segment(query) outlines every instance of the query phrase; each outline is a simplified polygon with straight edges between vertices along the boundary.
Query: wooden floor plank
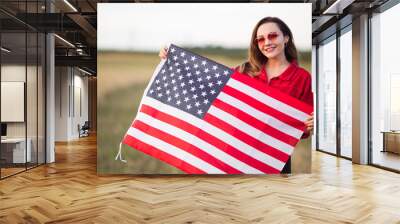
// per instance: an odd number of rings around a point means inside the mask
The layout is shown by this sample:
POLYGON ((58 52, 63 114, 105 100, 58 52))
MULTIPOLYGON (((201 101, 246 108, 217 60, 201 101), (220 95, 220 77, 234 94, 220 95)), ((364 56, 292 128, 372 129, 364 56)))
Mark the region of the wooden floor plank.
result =
POLYGON ((96 137, 92 136, 73 142, 56 144, 56 163, 42 166, 0 181, 0 223, 400 223, 400 175, 373 167, 352 164, 350 161, 338 158, 319 152, 313 152, 312 174, 285 176, 274 175, 266 176, 249 175, 229 176, 130 176, 126 175, 100 176, 96 175, 96 137))

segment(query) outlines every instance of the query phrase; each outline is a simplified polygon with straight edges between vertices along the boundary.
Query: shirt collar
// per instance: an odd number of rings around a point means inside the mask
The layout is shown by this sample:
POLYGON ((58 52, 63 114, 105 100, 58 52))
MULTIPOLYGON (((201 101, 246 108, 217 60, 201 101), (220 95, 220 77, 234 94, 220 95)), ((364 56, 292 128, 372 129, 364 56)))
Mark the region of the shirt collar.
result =
MULTIPOLYGON (((295 72, 296 71, 298 66, 297 65, 295 62, 291 62, 290 64, 279 76, 275 77, 274 78, 274 79, 289 80, 294 76, 295 72)), ((263 67, 262 65, 262 70, 260 72, 260 78, 267 80, 267 73, 264 65, 263 67)))

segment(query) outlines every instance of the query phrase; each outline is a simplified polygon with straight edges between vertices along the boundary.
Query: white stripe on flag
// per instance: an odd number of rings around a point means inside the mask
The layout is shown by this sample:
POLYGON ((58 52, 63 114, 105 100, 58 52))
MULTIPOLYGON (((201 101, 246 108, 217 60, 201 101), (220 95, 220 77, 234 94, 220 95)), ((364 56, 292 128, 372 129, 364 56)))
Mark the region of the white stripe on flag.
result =
POLYGON ((273 137, 255 128, 239 119, 235 117, 231 114, 224 111, 216 107, 212 106, 211 106, 208 112, 216 117, 221 120, 226 122, 234 127, 241 127, 237 129, 239 129, 248 135, 258 140, 259 140, 265 144, 270 146, 285 153, 289 155, 293 150, 293 146, 292 146, 273 137))
MULTIPOLYGON (((218 99, 236 108, 257 119, 264 123, 265 123, 282 132, 294 137, 298 139, 302 136, 303 132, 283 122, 276 118, 264 113, 245 103, 221 91, 217 98, 218 99)), ((275 108, 276 109, 280 110, 278 109, 280 108, 275 108)))
POLYGON ((234 168, 244 173, 253 174, 262 174, 262 172, 254 168, 224 152, 212 145, 206 142, 198 137, 191 134, 179 128, 159 120, 141 112, 135 120, 139 120, 148 125, 177 137, 199 148, 217 159, 234 168))
POLYGON ((181 160, 186 162, 195 167, 208 173, 217 174, 225 174, 225 172, 196 157, 189 153, 159 139, 145 133, 135 128, 131 127, 128 131, 127 134, 134 137, 147 144, 152 146, 181 160))
POLYGON ((145 97, 143 100, 143 104, 150 105, 158 110, 171 115, 172 114, 176 117, 188 123, 201 129, 209 134, 213 136, 217 136, 222 141, 226 143, 224 144, 230 145, 251 157, 260 161, 280 171, 286 163, 284 163, 262 152, 229 134, 205 121, 198 118, 190 114, 168 105, 164 104, 159 101, 149 97, 145 97))
POLYGON ((246 94, 271 107, 276 109, 279 108, 278 110, 300 121, 304 122, 309 116, 309 115, 293 107, 273 98, 263 93, 258 90, 251 87, 241 82, 231 78, 227 83, 226 85, 227 85, 240 91, 246 93, 246 94))

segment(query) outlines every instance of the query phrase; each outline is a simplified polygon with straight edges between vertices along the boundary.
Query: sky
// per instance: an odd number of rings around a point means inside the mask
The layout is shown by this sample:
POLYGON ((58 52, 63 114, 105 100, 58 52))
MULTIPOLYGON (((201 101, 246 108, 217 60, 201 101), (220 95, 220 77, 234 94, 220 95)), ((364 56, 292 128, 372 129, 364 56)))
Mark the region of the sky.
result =
POLYGON ((299 50, 311 50, 311 3, 240 3, 134 3, 98 3, 98 49, 102 50, 145 51, 158 51, 162 47, 172 43, 181 46, 203 47, 209 45, 231 48, 248 48, 253 28, 259 20, 267 16, 276 16, 283 20, 289 27, 293 33, 295 44, 299 50))

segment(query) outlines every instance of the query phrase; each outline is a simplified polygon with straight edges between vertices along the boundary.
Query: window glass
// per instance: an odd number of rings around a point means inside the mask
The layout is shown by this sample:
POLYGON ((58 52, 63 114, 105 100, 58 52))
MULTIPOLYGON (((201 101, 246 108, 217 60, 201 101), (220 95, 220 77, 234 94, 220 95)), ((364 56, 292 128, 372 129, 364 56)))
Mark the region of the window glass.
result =
POLYGON ((352 34, 351 30, 341 35, 340 40, 340 123, 340 142, 341 146, 340 149, 341 155, 350 158, 352 157, 352 34))
POLYGON ((318 120, 318 149, 332 153, 336 153, 336 41, 334 37, 333 40, 329 41, 329 42, 319 46, 318 51, 318 120))
POLYGON ((372 35, 371 39, 372 43, 371 56, 372 63, 371 84, 371 110, 372 158, 372 163, 378 165, 393 169, 400 170, 400 102, 399 98, 400 94, 400 68, 398 65, 398 52, 400 52, 400 43, 399 45, 400 34, 395 27, 398 27, 398 21, 400 21, 400 4, 399 4, 382 13, 374 15, 371 19, 371 23, 372 35))

